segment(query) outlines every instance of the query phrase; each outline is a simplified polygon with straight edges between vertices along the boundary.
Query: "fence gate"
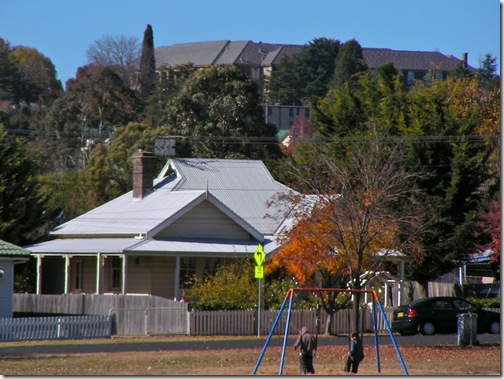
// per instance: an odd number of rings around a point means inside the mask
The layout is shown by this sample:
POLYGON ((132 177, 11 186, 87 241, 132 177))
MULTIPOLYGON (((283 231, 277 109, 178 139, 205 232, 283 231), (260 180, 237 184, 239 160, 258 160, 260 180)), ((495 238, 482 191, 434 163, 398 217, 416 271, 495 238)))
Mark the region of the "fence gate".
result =
POLYGON ((113 329, 112 334, 123 335, 172 335, 189 334, 189 314, 186 306, 182 307, 158 307, 136 308, 114 308, 110 309, 109 314, 113 320, 113 329))

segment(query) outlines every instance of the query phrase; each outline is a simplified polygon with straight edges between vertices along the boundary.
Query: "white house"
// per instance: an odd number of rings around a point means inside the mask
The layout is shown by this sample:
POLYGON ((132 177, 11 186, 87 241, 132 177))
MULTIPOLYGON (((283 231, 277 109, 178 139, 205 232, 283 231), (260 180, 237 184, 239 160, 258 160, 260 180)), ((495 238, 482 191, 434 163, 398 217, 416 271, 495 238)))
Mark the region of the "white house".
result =
POLYGON ((276 236, 286 224, 292 204, 286 200, 269 202, 279 195, 294 191, 274 180, 262 161, 254 160, 193 159, 174 158, 169 160, 158 176, 154 179, 154 164, 157 158, 150 152, 137 152, 133 159, 133 190, 53 229, 50 234, 54 239, 25 247, 37 258, 37 294, 95 293, 100 294, 149 294, 163 297, 180 299, 189 277, 195 274, 201 278, 212 273, 227 259, 251 258, 260 243, 266 256, 277 249, 276 236))

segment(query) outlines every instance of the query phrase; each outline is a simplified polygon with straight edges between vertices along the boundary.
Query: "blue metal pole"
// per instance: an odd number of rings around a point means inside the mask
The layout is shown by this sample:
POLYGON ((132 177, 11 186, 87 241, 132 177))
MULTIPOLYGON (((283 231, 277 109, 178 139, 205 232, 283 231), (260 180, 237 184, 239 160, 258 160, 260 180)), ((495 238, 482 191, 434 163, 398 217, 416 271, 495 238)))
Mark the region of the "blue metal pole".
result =
POLYGON ((291 295, 289 300, 289 304, 286 323, 285 328, 284 337, 281 356, 280 363, 279 371, 279 375, 282 375, 283 368, 284 362, 285 352, 287 340, 288 332, 290 321, 292 306, 293 291, 290 291, 291 295))
POLYGON ((408 375, 408 371, 407 370, 403 359, 399 350, 396 342, 390 327, 381 303, 378 300, 378 306, 380 310, 385 323, 385 325, 388 331, 395 350, 398 357, 403 370, 406 375, 408 375))
POLYGON ((255 375, 259 366, 263 356, 266 350, 273 333, 276 326, 281 315, 287 299, 289 295, 290 292, 288 292, 281 305, 278 312, 265 343, 256 363, 256 364, 252 373, 252 375, 255 375))
POLYGON ((374 332, 374 339, 376 351, 377 372, 380 373, 381 371, 380 365, 379 344, 378 338, 376 310, 375 301, 379 301, 376 299, 374 299, 374 295, 373 294, 372 311, 373 328, 374 332))

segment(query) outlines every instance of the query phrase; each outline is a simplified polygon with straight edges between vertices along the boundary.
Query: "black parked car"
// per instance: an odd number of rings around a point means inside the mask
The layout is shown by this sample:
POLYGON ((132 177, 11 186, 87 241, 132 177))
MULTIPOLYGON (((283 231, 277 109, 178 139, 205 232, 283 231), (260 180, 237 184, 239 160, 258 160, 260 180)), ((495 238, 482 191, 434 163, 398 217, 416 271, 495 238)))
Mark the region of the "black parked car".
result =
POLYGON ((458 329, 458 314, 471 312, 477 314, 477 333, 485 333, 500 334, 500 313, 485 310, 463 299, 452 297, 429 297, 412 301, 407 305, 403 305, 396 308, 393 313, 392 331, 398 332, 402 335, 421 333, 425 335, 431 335, 437 333, 456 333, 458 329))

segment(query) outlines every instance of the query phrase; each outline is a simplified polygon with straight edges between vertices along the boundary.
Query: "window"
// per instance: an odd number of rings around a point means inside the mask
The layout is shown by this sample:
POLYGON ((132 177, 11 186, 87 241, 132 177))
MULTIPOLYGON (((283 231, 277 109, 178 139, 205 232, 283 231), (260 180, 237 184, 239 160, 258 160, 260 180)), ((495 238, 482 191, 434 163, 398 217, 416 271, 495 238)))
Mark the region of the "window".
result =
POLYGON ((407 84, 409 85, 413 84, 414 78, 415 80, 415 75, 413 71, 408 71, 407 74, 407 84))
POLYGON ((446 300, 438 300, 432 304, 432 308, 439 309, 451 309, 451 307, 450 303, 446 300))
POLYGON ((83 263, 80 259, 75 262, 75 289, 78 290, 82 290, 83 274, 83 263))
POLYGON ((180 259, 180 272, 179 285, 180 289, 186 289, 190 288, 191 280, 196 273, 196 258, 187 258, 185 257, 180 259))
POLYGON ((456 309, 460 310, 469 311, 477 311, 477 308, 471 304, 466 301, 458 299, 453 299, 453 303, 454 303, 456 309))
POLYGON ((111 289, 114 290, 120 290, 121 284, 121 261, 120 257, 112 257, 111 260, 111 289))
POLYGON ((205 258, 204 269, 204 279, 205 279, 214 275, 219 267, 219 266, 221 262, 220 258, 205 258))

